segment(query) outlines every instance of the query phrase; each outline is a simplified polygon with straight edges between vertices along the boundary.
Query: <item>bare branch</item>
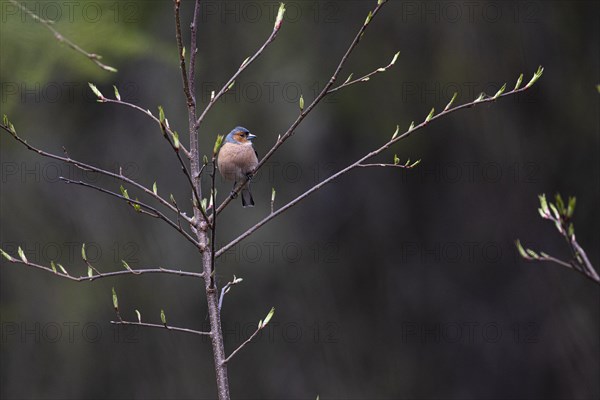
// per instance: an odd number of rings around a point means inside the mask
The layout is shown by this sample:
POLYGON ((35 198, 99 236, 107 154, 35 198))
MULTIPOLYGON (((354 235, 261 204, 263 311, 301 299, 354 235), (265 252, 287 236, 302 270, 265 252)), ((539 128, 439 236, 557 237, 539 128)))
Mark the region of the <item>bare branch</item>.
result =
MULTIPOLYGON (((103 96, 98 98, 99 102, 119 104, 132 108, 144 114, 149 117, 157 123, 162 129, 163 125, 158 118, 153 115, 150 111, 139 106, 122 100, 116 99, 111 99, 103 96)), ((179 148, 186 156, 186 157, 190 158, 190 151, 186 149, 184 145, 179 142, 179 148)), ((164 124, 164 129, 171 137, 175 136, 173 130, 168 126, 164 124)), ((167 139, 170 145, 174 148, 174 144, 167 139)))
POLYGON ((117 69, 99 61, 103 56, 93 53, 89 53, 67 38, 62 35, 62 34, 52 27, 53 21, 42 18, 15 0, 9 0, 10 2, 18 7, 49 30, 60 43, 64 43, 73 50, 83 55, 89 59, 102 69, 111 72, 117 72, 117 69))
POLYGON ((600 277, 591 263, 586 253, 576 240, 575 229, 571 220, 574 213, 576 201, 576 197, 569 197, 567 207, 560 194, 556 194, 556 204, 547 201, 545 193, 538 196, 540 201, 540 207, 538 211, 541 217, 552 222, 558 231, 567 243, 571 252, 572 259, 567 262, 551 256, 544 252, 538 253, 528 248, 524 248, 518 239, 515 243, 518 251, 523 259, 530 261, 549 261, 574 270, 580 273, 597 284, 600 284, 600 277))
MULTIPOLYGON (((376 8, 370 13, 369 22, 365 22, 361 27, 343 56, 330 79, 323 89, 306 109, 302 110, 300 114, 284 134, 278 138, 274 145, 260 161, 254 172, 261 168, 280 146, 295 133, 295 130, 304 119, 325 96, 330 93, 330 90, 353 50, 356 48, 365 30, 370 23, 371 19, 377 14, 385 2, 377 3, 376 8)), ((216 210, 217 216, 228 205, 236 194, 238 194, 248 181, 247 177, 233 190, 231 195, 226 198, 216 210)))
POLYGON ((127 321, 121 320, 119 321, 110 321, 111 324, 118 325, 126 325, 146 327, 163 329, 175 331, 188 333, 197 335, 208 336, 212 336, 212 332, 199 331, 190 329, 171 326, 167 325, 146 323, 127 321))
POLYGON ((540 261, 551 262, 562 266, 577 272, 581 274, 595 283, 600 285, 600 279, 597 275, 594 269, 592 268, 593 273, 588 273, 587 270, 582 270, 578 268, 576 263, 572 261, 570 262, 564 261, 552 256, 545 253, 541 253, 535 258, 526 258, 526 260, 531 261, 540 261))
POLYGON ((210 225, 209 219, 205 212, 200 205, 201 203, 201 198, 198 189, 197 185, 195 185, 191 176, 184 162, 175 145, 169 140, 166 129, 168 128, 164 123, 160 123, 161 128, 163 131, 163 135, 168 142, 174 150, 176 155, 178 158, 182 171, 186 177, 191 188, 195 201, 198 206, 203 217, 206 222, 210 225))
MULTIPOLYGON (((156 194, 151 190, 131 179, 124 176, 121 172, 118 174, 79 161, 71 158, 65 153, 66 157, 62 157, 39 149, 31 145, 11 130, 10 127, 4 124, 0 124, 0 128, 4 130, 22 144, 29 150, 35 152, 41 156, 65 162, 85 171, 89 171, 110 177, 131 185, 141 190, 167 207, 177 213, 177 209, 171 204, 160 196, 156 194)), ((184 215, 180 216, 190 222, 191 218, 184 215)))
MULTIPOLYGON (((324 186, 338 178, 353 169, 362 166, 365 161, 379 154, 397 142, 408 137, 410 135, 423 128, 431 122, 437 119, 462 109, 472 107, 476 105, 494 101, 498 98, 512 95, 529 89, 529 87, 525 87, 520 89, 516 89, 501 95, 479 99, 452 108, 448 108, 436 115, 430 116, 424 121, 418 125, 412 126, 401 135, 395 136, 377 149, 367 154, 359 159, 308 190, 276 211, 267 216, 226 245, 217 251, 216 256, 217 258, 241 241, 257 230, 269 221, 281 214, 324 186)), ((224 201, 219 208, 224 207, 224 201)))
POLYGON ((231 353, 229 357, 225 358, 222 362, 222 365, 225 365, 229 361, 245 346, 252 341, 257 334, 268 325, 273 316, 275 312, 275 308, 273 306, 263 321, 261 319, 255 332, 235 350, 231 353))
POLYGON ((186 276, 200 278, 204 278, 204 274, 202 273, 191 272, 179 270, 167 269, 160 267, 154 268, 129 269, 118 271, 99 273, 89 276, 72 276, 67 273, 55 271, 54 269, 35 263, 28 261, 26 262, 20 259, 9 256, 10 260, 5 254, 6 261, 16 264, 21 264, 48 272, 59 277, 79 282, 84 281, 93 281, 98 279, 110 277, 114 276, 127 275, 158 274, 171 274, 181 276, 186 276))
POLYGON ((229 362, 238 352, 255 338, 262 329, 263 328, 258 328, 252 335, 237 348, 223 361, 223 365, 229 362))
POLYGON ((393 168, 410 169, 415 168, 411 165, 395 164, 380 164, 374 163, 376 164, 357 164, 356 167, 365 167, 363 168, 370 167, 382 167, 393 168))
MULTIPOLYGON (((200 12, 200 2, 198 0, 195 2, 193 18, 190 28, 190 42, 191 46, 190 59, 190 66, 188 80, 190 83, 190 95, 192 100, 190 110, 189 120, 190 126, 195 125, 196 105, 196 100, 195 96, 196 92, 195 77, 195 68, 196 56, 198 51, 197 44, 197 34, 198 20, 200 12)), ((196 130, 197 127, 193 126, 196 130)))
MULTIPOLYGON (((79 185, 94 189, 101 192, 118 198, 128 203, 137 205, 151 212, 147 214, 162 220, 179 232, 196 247, 202 251, 203 251, 203 247, 183 229, 180 224, 175 223, 155 208, 137 200, 132 199, 89 183, 81 181, 77 181, 61 177, 59 178, 67 183, 79 185)), ((182 215, 179 211, 176 215, 182 215)))
POLYGON ((351 80, 351 74, 348 78, 347 81, 340 85, 327 91, 327 94, 330 94, 348 86, 353 85, 357 83, 369 81, 372 76, 376 74, 381 73, 386 71, 394 65, 399 53, 397 53, 392 60, 387 66, 379 68, 357 79, 351 80))
POLYGON ((595 269, 591 263, 586 253, 583 249, 575 239, 574 234, 571 243, 577 254, 581 256, 583 262, 581 266, 584 266, 585 274, 587 276, 595 282, 600 284, 600 278, 597 273, 595 269))
POLYGON ((227 294, 231 288, 237 284, 241 283, 244 280, 241 278, 236 278, 234 274, 234 279, 226 284, 222 289, 221 292, 218 305, 218 309, 221 310, 225 294, 227 294))
MULTIPOLYGON (((213 218, 211 226, 211 238, 210 242, 211 248, 211 286, 209 287, 213 287, 214 283, 214 278, 213 280, 215 265, 215 251, 216 235, 217 219, 213 218)), ((211 201, 214 208, 216 205, 216 187, 215 182, 216 170, 216 155, 213 154, 212 161, 211 184, 211 201)), ((213 207, 213 217, 214 215, 214 209, 213 207)))
POLYGON ((280 28, 280 25, 274 28, 270 35, 264 43, 256 52, 253 56, 243 62, 238 69, 228 81, 224 85, 221 89, 215 96, 211 96, 211 99, 203 111, 200 116, 196 121, 195 126, 196 130, 200 126, 204 119, 207 114, 215 103, 219 100, 222 95, 226 93, 237 78, 241 73, 261 55, 268 45, 274 41, 280 28))
MULTIPOLYGON (((176 39, 177 43, 180 62, 180 68, 182 77, 183 85, 183 90, 187 100, 188 107, 192 106, 195 102, 191 94, 189 84, 185 60, 185 48, 183 44, 181 29, 180 16, 180 0, 174 0, 174 7, 176 27, 176 39)), ((193 70, 194 66, 191 66, 191 70, 193 70)))

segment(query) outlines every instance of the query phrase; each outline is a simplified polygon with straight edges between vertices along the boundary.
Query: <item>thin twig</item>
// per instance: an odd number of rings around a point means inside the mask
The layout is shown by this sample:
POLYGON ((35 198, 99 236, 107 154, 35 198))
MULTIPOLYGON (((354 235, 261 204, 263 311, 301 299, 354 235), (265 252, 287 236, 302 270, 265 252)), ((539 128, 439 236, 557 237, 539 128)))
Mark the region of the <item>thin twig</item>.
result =
POLYGON ((61 43, 65 43, 68 47, 85 56, 102 69, 111 72, 117 72, 117 69, 111 66, 104 64, 99 61, 103 56, 93 53, 89 53, 67 38, 50 25, 55 22, 40 17, 15 0, 9 0, 10 2, 18 7, 53 33, 54 37, 61 43))
POLYGON ((236 278, 234 274, 234 279, 226 284, 221 290, 221 292, 218 305, 218 309, 221 310, 225 294, 229 292, 230 288, 242 282, 244 280, 241 278, 236 278))
POLYGON ((147 327, 163 329, 175 331, 188 333, 198 335, 208 336, 212 336, 212 332, 199 331, 190 329, 171 326, 164 324, 155 324, 138 322, 119 320, 121 321, 110 321, 111 324, 118 325, 126 325, 147 327))
MULTIPOLYGON (((212 288, 214 284, 215 254, 215 247, 216 233, 217 219, 218 218, 213 218, 212 223, 210 224, 211 230, 211 286, 212 288)), ((212 161, 211 186, 211 191, 213 211, 213 217, 215 216, 214 213, 214 208, 216 204, 216 188, 215 184, 216 168, 216 159, 213 154, 212 161)))
MULTIPOLYGON (((136 187, 155 199, 170 209, 174 212, 177 212, 177 209, 167 201, 160 196, 144 186, 133 180, 125 176, 121 173, 117 174, 79 161, 71 158, 67 155, 67 157, 62 157, 39 149, 31 145, 26 141, 11 131, 9 127, 3 124, 0 124, 0 128, 4 130, 12 136, 29 150, 37 153, 41 156, 61 161, 74 166, 85 171, 90 171, 113 178, 136 187)), ((184 215, 180 215, 189 222, 191 218, 184 215)))
POLYGON ((342 84, 334 88, 328 90, 327 94, 333 93, 343 88, 362 82, 368 82, 373 75, 387 71, 387 69, 392 67, 394 65, 396 56, 395 56, 393 61, 389 63, 386 67, 382 67, 375 70, 359 78, 352 80, 348 80, 342 84))
MULTIPOLYGON (((186 97, 188 107, 192 105, 194 102, 193 98, 190 92, 189 84, 186 67, 184 50, 185 48, 183 44, 181 29, 180 16, 180 0, 174 0, 174 7, 176 26, 176 39, 177 43, 180 62, 180 67, 182 78, 183 86, 183 90, 186 97)), ((192 71, 194 66, 191 66, 192 71)))
MULTIPOLYGON (((279 137, 273 146, 260 161, 253 173, 256 173, 267 161, 282 144, 295 133, 295 130, 304 119, 325 96, 330 93, 330 90, 353 50, 356 48, 365 30, 372 22, 369 22, 362 25, 340 61, 330 79, 323 89, 305 110, 304 109, 293 123, 283 135, 279 137)), ((216 211, 217 216, 231 201, 233 196, 227 196, 216 211)), ((248 178, 244 178, 237 187, 233 189, 232 195, 238 194, 248 181, 248 178)), ((371 15, 371 20, 379 11, 385 2, 377 4, 371 15)))
MULTIPOLYGON (((153 207, 146 204, 138 200, 134 200, 114 192, 86 182, 73 180, 62 177, 58 178, 67 183, 79 185, 90 188, 115 197, 125 201, 129 203, 137 205, 155 214, 148 214, 154 217, 162 220, 179 232, 189 241, 197 247, 198 249, 203 250, 202 246, 185 231, 182 229, 180 223, 179 225, 171 220, 162 213, 153 207)), ((178 211, 177 215, 182 215, 178 211)))
MULTIPOLYGON (((126 106, 134 109, 144 114, 149 117, 157 123, 162 128, 163 125, 157 117, 153 115, 150 111, 132 103, 117 99, 111 99, 103 96, 98 98, 99 102, 112 103, 126 106)), ((190 155, 190 151, 180 142, 179 146, 179 150, 183 152, 189 159, 190 155)), ((164 129, 168 132, 171 137, 173 137, 174 133, 172 129, 168 125, 164 124, 164 129)), ((169 142, 173 148, 175 146, 169 141, 169 142)))
POLYGON ((54 271, 51 267, 47 267, 39 264, 28 261, 26 262, 18 258, 10 256, 9 260, 5 255, 5 259, 9 262, 17 264, 21 264, 48 272, 59 277, 79 282, 84 281, 93 281, 98 279, 110 277, 114 276, 127 275, 158 274, 171 274, 181 276, 186 276, 200 278, 204 278, 204 274, 202 273, 191 272, 179 270, 166 269, 161 267, 155 268, 127 269, 127 270, 99 273, 89 276, 73 276, 62 272, 54 271))
POLYGON ((575 207, 575 197, 569 197, 567 209, 565 207, 562 199, 559 194, 555 195, 557 200, 556 205, 547 201, 545 194, 539 195, 541 207, 537 210, 542 218, 551 221, 565 240, 571 253, 572 259, 567 262, 551 256, 544 252, 538 253, 530 249, 524 248, 519 239, 515 243, 518 250, 523 259, 530 261, 550 261, 578 272, 597 284, 600 284, 600 277, 591 263, 586 253, 576 240, 575 231, 571 219, 574 213, 575 207))
POLYGON ((498 96, 495 98, 491 97, 473 101, 452 108, 448 108, 436 115, 430 117, 418 125, 410 128, 402 134, 395 137, 387 141, 384 145, 360 158, 360 159, 351 164, 314 186, 285 205, 267 216, 226 245, 217 251, 216 256, 217 258, 272 219, 281 214, 324 186, 338 178, 349 171, 362 165, 363 162, 379 154, 394 144, 426 126, 431 122, 437 119, 462 109, 489 102, 496 101, 497 98, 508 96, 527 90, 531 86, 527 86, 520 89, 516 89, 498 96))
POLYGON ((244 62, 228 81, 224 85, 218 93, 213 97, 211 99, 203 111, 200 116, 196 121, 195 126, 197 129, 201 124, 205 117, 215 103, 219 100, 222 95, 226 93, 237 78, 243 71, 259 57, 270 43, 275 39, 280 28, 279 26, 276 26, 270 35, 261 47, 257 50, 255 54, 244 62))
POLYGON ((237 348, 223 361, 223 365, 229 362, 241 349, 253 340, 264 327, 263 325, 262 327, 258 328, 252 335, 237 348))
MULTIPOLYGON (((190 117, 192 117, 189 122, 195 124, 196 106, 196 96, 195 73, 195 68, 196 56, 198 51, 197 44, 197 30, 198 22, 200 11, 200 5, 199 1, 195 1, 193 19, 190 28, 190 68, 188 72, 188 80, 190 83, 190 90, 191 104, 190 111, 191 109, 190 117)), ((194 126, 195 130, 198 128, 194 126)))
POLYGON ((598 283, 600 283, 600 277, 597 273, 590 261, 586 253, 583 249, 575 239, 574 234, 571 241, 571 244, 575 250, 581 257, 583 262, 582 264, 585 268, 585 275, 591 277, 589 278, 598 283))
POLYGON ((600 284, 600 280, 597 275, 592 274, 588 274, 587 271, 577 268, 577 263, 573 261, 569 262, 564 261, 557 258, 544 253, 545 254, 541 254, 536 258, 529 258, 526 260, 533 261, 542 261, 551 262, 573 270, 579 273, 592 281, 597 284, 600 284))
POLYGON ((356 167, 365 167, 363 168, 370 167, 380 167, 393 168, 410 169, 415 168, 410 165, 396 164, 391 164, 375 163, 373 164, 357 164, 356 167))

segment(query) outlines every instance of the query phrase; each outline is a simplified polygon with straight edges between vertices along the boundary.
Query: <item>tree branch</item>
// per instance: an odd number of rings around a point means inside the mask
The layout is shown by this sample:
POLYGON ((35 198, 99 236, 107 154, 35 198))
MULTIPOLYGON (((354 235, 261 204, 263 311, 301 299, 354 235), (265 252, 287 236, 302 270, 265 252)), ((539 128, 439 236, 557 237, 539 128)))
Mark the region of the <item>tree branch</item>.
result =
POLYGON ((399 55, 399 52, 394 55, 394 57, 392 60, 387 66, 379 68, 359 78, 351 80, 352 73, 344 83, 334 88, 328 90, 327 94, 333 93, 343 88, 362 82, 366 82, 370 80, 371 76, 376 75, 374 74, 385 72, 389 68, 390 68, 394 65, 396 60, 399 55))
MULTIPOLYGON (((117 174, 92 165, 81 162, 73 159, 68 156, 62 157, 39 149, 31 145, 11 130, 11 127, 3 123, 4 124, 0 124, 0 128, 4 130, 12 136, 29 150, 35 152, 41 156, 61 161, 74 166, 85 171, 90 171, 116 179, 120 181, 131 185, 141 190, 173 211, 177 213, 177 209, 167 201, 160 196, 144 186, 133 180, 125 176, 121 173, 117 174)), ((191 221, 191 218, 182 214, 181 216, 189 222, 191 221)))
POLYGON ((540 203, 539 213, 542 218, 553 222, 556 228, 560 234, 566 241, 573 259, 567 262, 551 256, 544 252, 538 253, 522 246, 521 242, 517 239, 515 243, 518 251, 523 259, 530 261, 549 261, 568 268, 580 273, 597 284, 600 284, 600 277, 591 263, 585 251, 579 244, 576 239, 574 226, 571 220, 574 214, 576 202, 576 197, 569 197, 566 205, 560 194, 556 194, 556 204, 547 201, 545 194, 538 196, 540 203))
POLYGON ((274 41, 280 28, 280 25, 276 25, 270 35, 264 43, 256 52, 253 56, 243 62, 238 69, 215 96, 211 96, 211 99, 203 111, 200 116, 196 121, 195 126, 196 130, 200 126, 204 119, 207 114, 215 103, 219 100, 222 95, 226 93, 237 78, 241 73, 261 55, 268 45, 274 41))
POLYGON ((221 292, 218 305, 218 309, 221 310, 224 297, 234 285, 241 283, 244 280, 241 278, 236 278, 234 274, 234 279, 226 284, 221 290, 221 292))
MULTIPOLYGON (((144 114, 149 117, 157 123, 163 129, 163 125, 160 120, 156 117, 148 110, 146 110, 139 106, 119 99, 113 99, 107 98, 102 95, 102 96, 98 98, 99 102, 107 103, 111 103, 123 105, 134 109, 144 114)), ((190 158, 190 151, 186 149, 183 144, 179 143, 179 148, 186 156, 186 157, 190 158)), ((164 125, 164 130, 172 137, 174 136, 174 132, 168 125, 164 125)), ((169 141, 170 145, 174 148, 174 145, 169 141)))
POLYGON ((103 70, 111 72, 117 72, 117 69, 99 61, 103 56, 93 53, 89 53, 67 38, 51 26, 54 22, 40 17, 15 0, 8 0, 13 4, 18 7, 49 30, 60 43, 64 43, 73 50, 85 56, 103 70))
MULTIPOLYGON (((153 207, 137 200, 132 199, 89 183, 81 181, 76 181, 62 177, 58 178, 67 183, 79 185, 97 190, 103 193, 113 196, 129 203, 137 205, 150 211, 149 215, 162 220, 179 232, 196 247, 202 251, 203 251, 203 247, 184 230, 182 229, 181 225, 172 221, 162 213, 153 207)), ((179 211, 176 215, 182 215, 179 211)))
POLYGON ((246 341, 245 341, 228 356, 223 362, 223 364, 225 364, 229 362, 238 352, 255 338, 262 329, 262 327, 257 329, 256 330, 246 341))
POLYGON ((161 267, 155 268, 130 269, 119 271, 100 273, 89 276, 72 276, 67 273, 58 271, 46 266, 12 257, 3 251, 1 251, 7 261, 16 264, 21 264, 48 272, 59 277, 79 282, 84 281, 93 281, 98 279, 110 277, 114 276, 127 275, 158 274, 171 274, 180 276, 184 276, 200 278, 204 278, 204 274, 179 270, 166 269, 161 267))
MULTIPOLYGON (((361 27, 343 56, 330 79, 323 89, 305 110, 302 110, 300 114, 284 134, 278 138, 274 145, 260 161, 254 172, 258 171, 282 144, 295 133, 295 130, 304 119, 325 96, 331 92, 330 90, 353 50, 355 49, 368 25, 370 24, 371 20, 379 11, 386 1, 378 3, 376 7, 369 15, 370 16, 361 27)), ((249 178, 244 178, 237 187, 233 189, 232 194, 226 198, 216 210, 217 216, 230 203, 234 196, 240 192, 247 182, 249 178)))
MULTIPOLYGON (((186 97, 188 107, 192 106, 195 103, 190 91, 185 61, 185 48, 183 44, 182 38, 180 18, 180 0, 174 0, 174 7, 176 27, 176 39, 177 43, 180 62, 180 67, 182 78, 183 86, 183 90, 186 97)), ((194 66, 191 66, 192 71, 194 66)))
POLYGON ((217 258, 271 220, 281 214, 324 186, 338 178, 344 174, 355 168, 363 166, 363 162, 379 154, 397 142, 406 138, 413 133, 423 128, 431 122, 437 119, 462 109, 472 107, 476 105, 495 101, 499 98, 512 95, 529 89, 532 86, 528 85, 520 89, 517 87, 511 91, 503 94, 501 93, 491 97, 480 97, 474 101, 450 108, 451 101, 443 111, 436 115, 430 114, 423 122, 416 126, 411 125, 407 131, 400 135, 394 134, 390 140, 376 150, 372 151, 359 159, 308 190, 276 211, 267 216, 226 245, 217 251, 216 256, 217 258))
POLYGON ((122 321, 110 321, 111 324, 118 325, 128 325, 146 327, 163 329, 175 331, 188 333, 197 335, 208 336, 212 336, 212 333, 210 332, 199 331, 190 329, 171 326, 164 324, 165 325, 158 324, 144 323, 138 322, 126 321, 120 320, 122 321))

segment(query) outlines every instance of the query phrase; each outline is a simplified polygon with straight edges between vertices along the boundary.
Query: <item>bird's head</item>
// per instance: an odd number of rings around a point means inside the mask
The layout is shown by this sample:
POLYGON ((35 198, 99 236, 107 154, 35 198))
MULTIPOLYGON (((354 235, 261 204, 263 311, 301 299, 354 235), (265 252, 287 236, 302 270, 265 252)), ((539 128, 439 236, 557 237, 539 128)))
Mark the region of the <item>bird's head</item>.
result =
POLYGON ((251 142, 256 136, 250 133, 245 127, 237 126, 227 135, 225 141, 230 143, 239 144, 246 144, 251 142))

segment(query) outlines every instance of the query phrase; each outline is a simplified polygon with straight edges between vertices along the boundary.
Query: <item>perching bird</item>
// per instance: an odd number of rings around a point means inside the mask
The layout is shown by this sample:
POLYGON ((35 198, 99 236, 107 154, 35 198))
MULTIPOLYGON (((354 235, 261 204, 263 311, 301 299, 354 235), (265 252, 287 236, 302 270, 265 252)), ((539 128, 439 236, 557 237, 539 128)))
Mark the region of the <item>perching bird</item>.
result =
MULTIPOLYGON (((234 187, 246 177, 253 173, 258 164, 258 159, 257 154, 252 145, 252 141, 256 136, 252 134, 245 128, 237 126, 227 135, 221 148, 218 155, 218 168, 221 174, 224 179, 234 181, 234 187)), ((241 190, 242 203, 243 207, 251 207, 255 205, 250 191, 250 182, 241 190)))

